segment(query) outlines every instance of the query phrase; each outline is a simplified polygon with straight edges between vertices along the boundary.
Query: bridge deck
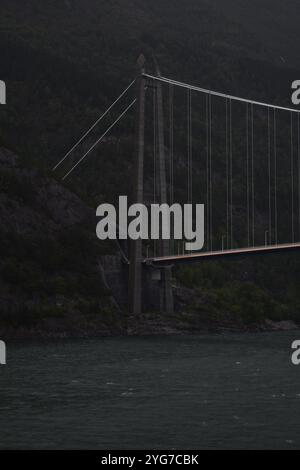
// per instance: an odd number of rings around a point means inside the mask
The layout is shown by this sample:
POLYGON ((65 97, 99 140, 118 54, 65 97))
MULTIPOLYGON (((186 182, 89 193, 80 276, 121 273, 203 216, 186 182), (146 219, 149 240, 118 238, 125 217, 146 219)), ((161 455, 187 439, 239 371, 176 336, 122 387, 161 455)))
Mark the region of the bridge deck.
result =
POLYGON ((204 252, 200 252, 182 255, 176 255, 164 257, 145 258, 144 263, 152 265, 161 266, 171 265, 176 264, 194 263, 198 262, 202 260, 218 258, 223 257, 227 257, 259 254, 274 253, 287 252, 296 250, 300 250, 300 242, 290 244, 286 244, 270 245, 255 247, 251 247, 219 251, 204 252))

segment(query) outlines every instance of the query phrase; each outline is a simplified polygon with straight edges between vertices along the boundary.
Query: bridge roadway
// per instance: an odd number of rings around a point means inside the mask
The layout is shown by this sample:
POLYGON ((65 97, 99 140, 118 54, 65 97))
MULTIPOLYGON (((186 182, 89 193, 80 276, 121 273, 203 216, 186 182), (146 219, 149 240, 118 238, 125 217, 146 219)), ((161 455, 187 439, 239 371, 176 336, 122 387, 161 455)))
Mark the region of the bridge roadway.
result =
POLYGON ((284 244, 269 245, 226 250, 220 251, 211 251, 192 253, 181 255, 176 255, 161 257, 145 258, 143 261, 144 264, 160 267, 169 266, 180 264, 196 263, 202 260, 207 260, 238 256, 260 254, 290 252, 295 251, 300 249, 300 242, 284 244))

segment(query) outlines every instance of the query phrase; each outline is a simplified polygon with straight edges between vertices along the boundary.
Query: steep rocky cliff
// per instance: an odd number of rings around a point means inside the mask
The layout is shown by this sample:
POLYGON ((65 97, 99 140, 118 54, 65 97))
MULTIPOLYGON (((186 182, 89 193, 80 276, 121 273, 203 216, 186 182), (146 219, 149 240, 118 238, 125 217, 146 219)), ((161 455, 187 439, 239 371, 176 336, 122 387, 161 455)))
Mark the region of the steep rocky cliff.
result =
POLYGON ((0 237, 1 241, 0 278, 0 333, 16 329, 21 332, 25 329, 59 335, 72 334, 103 334, 123 330, 122 315, 105 278, 105 272, 102 265, 106 254, 113 253, 116 247, 99 242, 94 234, 96 222, 93 209, 84 204, 78 196, 66 189, 50 176, 43 174, 37 169, 24 167, 18 157, 8 150, 0 148, 0 237))

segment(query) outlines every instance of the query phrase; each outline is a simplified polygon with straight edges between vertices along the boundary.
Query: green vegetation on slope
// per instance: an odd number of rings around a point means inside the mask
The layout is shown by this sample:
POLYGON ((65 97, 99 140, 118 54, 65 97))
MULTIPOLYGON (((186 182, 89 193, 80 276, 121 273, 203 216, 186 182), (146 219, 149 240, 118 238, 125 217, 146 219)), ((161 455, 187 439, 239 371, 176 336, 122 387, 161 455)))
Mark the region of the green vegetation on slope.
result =
MULTIPOLYGON (((152 1, 148 0, 33 0, 21 3, 16 0, 2 0, 0 7, 0 34, 1 78, 8 82, 8 105, 0 108, 0 142, 20 154, 24 166, 35 166, 48 170, 101 113, 130 81, 133 77, 135 60, 142 50, 148 57, 148 69, 152 70, 151 57, 155 52, 164 74, 209 88, 282 104, 289 104, 290 82, 297 77, 297 72, 271 62, 273 56, 255 36, 218 13, 207 1, 191 0, 184 4, 179 0, 152 1)), ((185 268, 177 274, 183 282, 208 295, 207 313, 217 310, 221 314, 232 307, 237 316, 247 315, 256 304, 263 305, 256 310, 263 316, 296 318, 299 313, 299 295, 297 287, 299 256, 249 260, 245 265, 236 262, 212 263, 203 266, 185 268), (245 277, 245 270, 252 274, 245 277)), ((54 294, 73 295, 89 286, 91 303, 98 294, 96 274, 89 255, 78 248, 86 246, 86 250, 94 250, 94 227, 89 227, 89 234, 76 228, 70 238, 74 242, 64 243, 65 231, 54 241, 48 234, 19 236, 14 229, 1 235, 6 254, 1 273, 4 284, 9 280, 10 292, 19 289, 41 297, 54 294)), ((130 190, 133 171, 133 142, 134 116, 130 115, 112 135, 70 179, 68 184, 95 207, 100 201, 114 201, 119 194, 127 194, 130 190)), ((35 198, 30 185, 12 175, 2 175, 1 191, 11 199, 22 198, 30 206, 35 198)), ((223 158, 221 137, 214 148, 215 168, 214 180, 218 190, 216 202, 223 203, 221 191, 225 184, 217 165, 223 158)), ((174 157, 181 163, 186 150, 186 128, 183 119, 176 127, 177 144, 174 157)), ((234 132, 236 139, 235 170, 243 169, 242 128, 239 122, 234 132)), ((194 155, 202 155, 205 134, 194 136, 194 155)), ((244 227, 239 214, 241 202, 236 196, 234 211, 238 216, 239 224, 237 238, 244 236, 244 227)), ((265 185, 256 183, 257 198, 264 204, 266 200, 265 185)), ((180 180, 181 168, 177 182, 179 197, 184 192, 186 181, 180 180)), ((203 109, 193 115, 195 123, 204 123, 203 109)), ((185 111, 182 98, 175 111, 180 117, 185 111)), ((201 163, 193 168, 200 181, 203 171, 201 163)), ((234 187, 243 190, 236 173, 234 187)), ((282 188, 288 187, 286 174, 280 182, 282 188)), ((260 227, 268 225, 261 213, 260 227)), ((152 151, 147 141, 147 157, 152 151)), ((256 170, 265 172, 265 164, 256 170)), ((284 150, 279 157, 284 164, 284 150)), ((90 140, 100 133, 99 128, 90 140)), ((284 200, 282 210, 286 210, 284 200)))

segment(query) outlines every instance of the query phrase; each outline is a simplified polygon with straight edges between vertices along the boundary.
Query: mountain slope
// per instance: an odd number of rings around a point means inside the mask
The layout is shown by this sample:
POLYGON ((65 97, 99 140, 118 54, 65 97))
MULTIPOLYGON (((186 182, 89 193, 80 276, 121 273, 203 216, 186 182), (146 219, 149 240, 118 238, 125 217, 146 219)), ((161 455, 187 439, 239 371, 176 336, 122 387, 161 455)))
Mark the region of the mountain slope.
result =
POLYGON ((40 331, 41 333, 61 335, 68 334, 105 334, 111 331, 119 331, 121 323, 116 306, 100 269, 101 254, 109 252, 111 248, 96 241, 92 231, 95 224, 93 213, 77 196, 64 188, 54 180, 34 169, 22 166, 18 158, 10 152, 1 147, 0 152, 0 218, 1 222, 0 237, 1 256, 0 265, 0 332, 6 334, 12 328, 40 331))
MULTIPOLYGON (((23 1, 21 9, 19 0, 2 0, 0 6, 0 34, 1 78, 7 81, 8 105, 0 107, 0 143, 20 154, 19 167, 49 170, 134 77, 136 58, 142 50, 148 58, 147 70, 153 71, 152 54, 156 55, 164 75, 221 91, 283 105, 290 104, 290 84, 298 75, 298 62, 278 60, 278 55, 287 54, 278 47, 285 48, 284 34, 288 39, 286 44, 290 44, 295 33, 293 17, 285 25, 277 0, 272 10, 269 0, 264 0, 246 5, 240 1, 241 8, 235 10, 232 0, 223 3, 231 8, 225 11, 219 4, 200 0, 191 0, 185 3, 179 0, 164 0, 157 2, 146 0, 39 0, 23 1), (263 25, 267 21, 273 36, 272 44, 267 44, 254 20, 258 11, 263 25), (249 13, 249 24, 245 15, 244 11, 249 13)), ((50 186, 59 193, 53 198, 47 190, 47 180, 38 178, 39 193, 32 192, 34 176, 28 176, 31 183, 24 186, 24 169, 9 170, 12 174, 10 186, 6 186, 7 171, 4 167, 2 216, 4 220, 3 246, 8 250, 8 266, 2 278, 4 292, 11 300, 15 290, 5 282, 9 278, 17 285, 19 299, 30 299, 30 292, 45 299, 45 304, 59 292, 71 299, 82 286, 94 286, 87 299, 97 297, 97 269, 93 256, 81 252, 81 262, 77 257, 81 244, 95 247, 94 223, 86 228, 83 220, 74 221, 73 241, 69 246, 66 227, 59 221, 60 235, 53 238, 57 225, 51 203, 59 208, 62 188, 52 182, 50 186), (40 263, 40 237, 47 237, 44 251, 51 254, 42 270, 40 263), (34 275, 33 284, 27 284, 28 264, 34 275), (27 235, 19 233, 18 220, 26 227, 27 235), (64 274, 50 284, 47 280, 56 276, 55 269, 64 274), (15 236, 18 249, 15 256, 11 242, 15 236), (78 238, 78 228, 84 226, 84 234, 78 238), (46 218, 42 201, 51 216, 46 218), (21 204, 17 199, 25 197, 29 199, 21 204)), ((205 265, 183 270, 182 281, 196 289, 204 286, 209 292, 209 307, 214 305, 218 314, 237 298, 236 312, 241 311, 246 304, 249 311, 260 301, 264 306, 260 310, 263 316, 276 305, 276 317, 298 316, 299 305, 297 256, 293 260, 286 258, 282 272, 279 266, 283 258, 238 265, 234 271, 229 263, 205 265), (245 281, 258 287, 257 296, 251 297, 251 287, 243 289, 239 286, 245 281)), ((132 186, 133 158, 134 114, 132 112, 66 183, 94 208, 101 201, 112 202, 121 194, 127 194, 132 186)), ((180 118, 177 122, 175 158, 181 166, 179 176, 186 172, 186 143, 185 100, 181 99, 175 111, 180 118)), ((235 154, 234 187, 243 189, 237 170, 245 168, 241 143, 245 140, 241 120, 235 130, 238 142, 235 154)), ((203 171, 201 158, 206 140, 203 131, 194 137, 194 154, 200 156, 194 170, 197 178, 203 171)), ((219 142, 214 163, 214 180, 218 189, 224 187, 224 180, 218 164, 225 159, 219 142)), ((256 179, 257 198, 266 201, 265 183, 256 179)), ((203 107, 198 111, 194 108, 194 122, 205 124, 203 107)), ((290 183, 288 168, 281 180, 281 186, 286 189, 290 183)), ((178 192, 184 192, 186 182, 183 177, 177 180, 178 192)), ((258 154, 256 169, 258 174, 266 168, 258 154)), ((233 213, 239 213, 241 201, 235 194, 233 213)), ((260 228, 267 227, 267 219, 258 213, 260 228)), ((151 144, 148 140, 146 161, 150 165, 151 144)), ((91 144, 109 120, 91 136, 91 144)), ((146 188, 153 187, 150 175, 146 188)), ((281 162, 285 164, 285 153, 281 152, 281 162)), ((199 297, 206 296, 207 292, 200 291, 199 297)), ((202 187, 199 176, 197 189, 202 187)), ((106 245, 102 252, 109 253, 106 245)), ((203 306, 197 307, 203 314, 203 306)))
MULTIPOLYGON (((266 61, 268 56, 263 45, 243 28, 227 19, 204 1, 192 0, 183 6, 181 1, 165 0, 158 2, 143 0, 100 0, 37 1, 23 2, 21 9, 17 0, 2 0, 0 7, 0 32, 1 78, 8 81, 8 106, 1 110, 0 121, 3 136, 7 143, 29 158, 40 159, 41 153, 48 160, 54 161, 122 89, 133 78, 136 57, 143 50, 150 60, 153 52, 158 56, 164 74, 218 89, 256 97, 258 87, 263 89, 267 97, 270 92, 269 81, 276 71, 270 67, 269 77, 260 77, 260 69, 246 60, 266 61), (16 128, 18 132, 18 140, 14 132, 16 128)), ((276 98, 276 88, 271 99, 276 98)), ((287 99, 285 93, 280 99, 287 99)))
POLYGON ((250 2, 247 0, 209 0, 209 4, 215 6, 218 14, 223 14, 232 21, 234 21, 251 34, 256 37, 259 42, 265 45, 266 50, 269 60, 286 67, 295 67, 299 69, 300 63, 299 55, 297 51, 297 45, 299 42, 299 28, 300 6, 298 0, 287 0, 283 2, 280 0, 253 0, 250 2))

